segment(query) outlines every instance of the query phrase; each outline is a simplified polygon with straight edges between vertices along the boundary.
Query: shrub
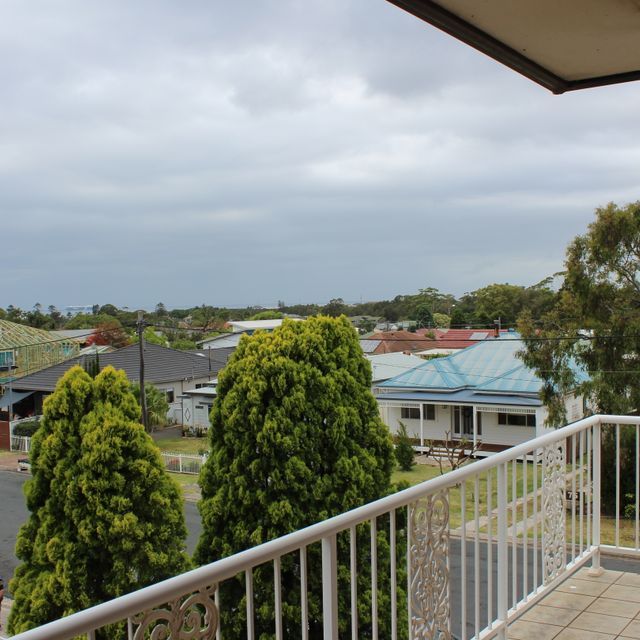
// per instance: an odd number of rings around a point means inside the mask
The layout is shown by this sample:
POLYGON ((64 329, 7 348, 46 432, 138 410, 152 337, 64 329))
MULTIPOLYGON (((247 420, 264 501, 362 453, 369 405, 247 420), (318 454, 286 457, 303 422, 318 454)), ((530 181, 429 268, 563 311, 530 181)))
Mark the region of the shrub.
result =
POLYGON ((400 426, 396 436, 395 456, 401 470, 406 471, 410 471, 415 464, 414 455, 414 450, 407 432, 406 426, 402 421, 398 421, 400 426))
POLYGON ((16 425, 13 429, 13 435, 18 436, 23 436, 32 437, 38 429, 40 424, 38 420, 31 420, 33 421, 22 422, 16 425))

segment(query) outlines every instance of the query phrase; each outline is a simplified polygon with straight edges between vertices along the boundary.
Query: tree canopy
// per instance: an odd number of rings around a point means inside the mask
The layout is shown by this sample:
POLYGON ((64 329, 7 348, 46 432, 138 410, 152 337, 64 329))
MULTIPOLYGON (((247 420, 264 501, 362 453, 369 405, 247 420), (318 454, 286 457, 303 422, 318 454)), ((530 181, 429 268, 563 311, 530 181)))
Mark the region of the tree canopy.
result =
MULTIPOLYGON (((522 358, 544 380, 543 399, 549 408, 549 420, 553 425, 567 422, 563 395, 572 390, 587 397, 596 413, 627 414, 640 408, 640 219, 640 201, 623 206, 612 203, 595 210, 595 221, 590 224, 586 233, 575 238, 567 249, 563 286, 556 305, 538 323, 527 313, 521 319, 520 328, 524 337, 529 339, 522 358), (577 363, 589 376, 585 379, 577 379, 571 363, 577 363)), ((635 428, 623 427, 620 431, 620 488, 616 486, 615 475, 603 471, 601 482, 602 510, 610 514, 615 513, 616 493, 621 500, 621 515, 628 504, 635 510, 635 428)), ((602 470, 615 466, 616 444, 613 431, 605 429, 602 436, 602 470)))
MULTIPOLYGON (((380 420, 376 403, 370 391, 371 370, 360 349, 356 333, 346 318, 315 317, 303 322, 284 321, 282 327, 270 333, 259 332, 243 339, 219 377, 218 394, 211 413, 211 453, 201 474, 203 532, 196 551, 196 561, 201 564, 238 552, 388 494, 393 463, 393 451, 389 430, 380 420)), ((283 615, 293 634, 299 626, 298 589, 293 588, 296 573, 295 560, 290 558, 282 573, 287 602, 283 615)), ((244 587, 239 581, 220 596, 237 603, 243 597, 244 587)), ((242 619, 236 616, 224 626, 230 637, 242 636, 242 619)), ((269 597, 265 599, 261 624, 268 628, 269 597)), ((258 573, 255 577, 257 591, 268 592, 267 580, 262 584, 258 573)))
POLYGON ((545 381, 544 398, 552 410, 552 418, 561 423, 565 418, 561 395, 572 387, 589 396, 598 411, 609 413, 626 413, 640 406, 640 284, 638 277, 640 270, 640 201, 620 207, 612 203, 596 210, 596 220, 590 224, 586 234, 576 237, 568 247, 565 265, 564 282, 555 306, 537 322, 528 314, 523 317, 520 328, 525 338, 531 338, 523 355, 525 361, 545 381), (589 380, 576 380, 569 365, 574 361, 581 365, 588 374, 589 380))
MULTIPOLYGON (((186 531, 179 488, 166 472, 157 449, 139 422, 139 407, 124 373, 107 366, 94 380, 80 367, 73 367, 59 382, 54 393, 45 401, 43 418, 33 439, 31 452, 32 478, 24 485, 30 517, 19 531, 16 552, 21 562, 10 585, 14 600, 9 621, 9 632, 14 634, 151 584, 185 570, 190 564, 183 550, 186 531)), ((100 637, 122 637, 122 630, 110 629, 100 637)))
MULTIPOLYGON (((147 412, 148 426, 152 428, 166 425, 168 420, 167 416, 169 409, 169 405, 166 394, 163 390, 159 389, 151 383, 145 383, 145 393, 147 412)), ((131 385, 131 389, 136 399, 140 399, 140 383, 136 382, 131 385)))
POLYGON ((416 322, 416 328, 433 328, 435 324, 431 308, 429 303, 424 302, 419 304, 416 308, 414 314, 414 318, 413 318, 416 322))

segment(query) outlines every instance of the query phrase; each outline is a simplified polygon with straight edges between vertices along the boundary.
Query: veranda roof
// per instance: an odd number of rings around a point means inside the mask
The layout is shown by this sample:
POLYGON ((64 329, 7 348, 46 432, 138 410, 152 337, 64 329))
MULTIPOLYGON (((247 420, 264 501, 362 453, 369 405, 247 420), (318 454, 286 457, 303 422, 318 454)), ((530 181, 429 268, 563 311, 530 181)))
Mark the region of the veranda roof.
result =
POLYGON ((640 79, 640 6, 633 0, 436 0, 388 0, 392 3, 488 55, 557 94, 568 91, 640 79))

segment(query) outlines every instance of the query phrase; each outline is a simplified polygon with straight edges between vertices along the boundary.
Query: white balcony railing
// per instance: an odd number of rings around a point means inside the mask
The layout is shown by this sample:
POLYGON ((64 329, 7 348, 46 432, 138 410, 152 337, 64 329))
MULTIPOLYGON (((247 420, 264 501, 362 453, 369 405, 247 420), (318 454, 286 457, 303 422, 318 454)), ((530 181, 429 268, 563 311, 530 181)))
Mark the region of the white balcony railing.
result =
POLYGON ((601 548, 640 554, 638 508, 640 473, 638 466, 640 417, 593 416, 416 486, 232 556, 15 636, 16 640, 66 640, 85 634, 90 640, 103 626, 122 622, 122 638, 256 638, 263 632, 278 639, 286 637, 335 639, 345 637, 430 639, 506 637, 507 626, 586 562, 599 572, 601 548), (635 439, 634 494, 630 518, 623 519, 620 466, 621 433, 628 439, 628 424, 635 439), (601 452, 612 456, 613 466, 606 479, 615 501, 601 513, 601 452), (624 546, 620 537, 633 541, 624 546))

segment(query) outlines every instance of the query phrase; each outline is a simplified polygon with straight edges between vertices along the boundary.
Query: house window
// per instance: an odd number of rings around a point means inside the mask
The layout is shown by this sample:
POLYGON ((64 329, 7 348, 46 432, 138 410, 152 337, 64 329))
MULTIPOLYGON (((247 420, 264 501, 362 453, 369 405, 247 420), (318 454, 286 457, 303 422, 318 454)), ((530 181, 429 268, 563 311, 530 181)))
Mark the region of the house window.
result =
POLYGON ((0 371, 5 370, 11 370, 14 366, 14 352, 10 350, 6 351, 0 351, 0 371))
POLYGON ((431 421, 435 420, 435 405, 431 404, 423 404, 423 416, 426 420, 430 420, 431 421))
POLYGON ((498 424, 501 425, 511 426, 536 427, 536 418, 535 414, 520 414, 498 413, 498 424))
POLYGON ((165 390, 166 398, 167 402, 170 404, 174 402, 175 396, 174 390, 172 387, 171 389, 167 389, 165 390))
POLYGON ((417 407, 401 407, 401 419, 420 419, 420 409, 417 407))

